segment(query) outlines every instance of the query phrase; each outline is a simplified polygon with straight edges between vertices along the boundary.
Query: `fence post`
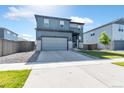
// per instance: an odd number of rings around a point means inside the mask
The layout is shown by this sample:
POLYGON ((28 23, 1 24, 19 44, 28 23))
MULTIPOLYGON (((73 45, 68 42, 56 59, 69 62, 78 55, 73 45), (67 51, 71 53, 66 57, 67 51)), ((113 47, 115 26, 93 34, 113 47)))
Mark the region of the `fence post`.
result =
POLYGON ((3 55, 3 39, 1 39, 2 43, 2 51, 1 49, 2 53, 2 57, 3 55))

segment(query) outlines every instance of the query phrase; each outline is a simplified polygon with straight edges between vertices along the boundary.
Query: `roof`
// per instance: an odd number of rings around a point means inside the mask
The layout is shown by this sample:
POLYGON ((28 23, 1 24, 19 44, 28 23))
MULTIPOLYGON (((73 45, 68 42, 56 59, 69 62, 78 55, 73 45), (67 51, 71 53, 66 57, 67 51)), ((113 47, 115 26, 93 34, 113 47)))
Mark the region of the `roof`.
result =
POLYGON ((11 32, 17 35, 18 35, 18 34, 6 28, 2 27, 0 27, 0 29, 6 30, 11 32))
POLYGON ((71 22, 69 23, 74 23, 84 25, 86 23, 75 22, 71 22))
POLYGON ((39 15, 35 15, 35 17, 42 17, 47 18, 58 19, 71 21, 71 19, 64 18, 56 17, 49 16, 39 15))
POLYGON ((75 22, 71 22, 71 19, 65 18, 55 17, 49 16, 39 15, 35 15, 35 17, 42 17, 46 18, 57 19, 70 21, 70 23, 74 23, 83 25, 85 23, 75 22))
POLYGON ((111 22, 107 23, 103 25, 90 30, 86 32, 84 32, 84 34, 95 30, 108 25, 115 24, 124 24, 124 18, 121 18, 117 19, 111 22))

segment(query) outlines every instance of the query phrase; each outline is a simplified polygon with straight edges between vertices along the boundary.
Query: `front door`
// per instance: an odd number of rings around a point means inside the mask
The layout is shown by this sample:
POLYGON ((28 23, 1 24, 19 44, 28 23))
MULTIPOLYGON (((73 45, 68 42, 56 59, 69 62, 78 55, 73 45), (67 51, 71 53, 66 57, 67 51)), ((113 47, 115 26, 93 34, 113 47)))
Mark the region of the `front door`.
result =
POLYGON ((77 35, 73 35, 73 48, 77 48, 78 46, 78 36, 77 35))

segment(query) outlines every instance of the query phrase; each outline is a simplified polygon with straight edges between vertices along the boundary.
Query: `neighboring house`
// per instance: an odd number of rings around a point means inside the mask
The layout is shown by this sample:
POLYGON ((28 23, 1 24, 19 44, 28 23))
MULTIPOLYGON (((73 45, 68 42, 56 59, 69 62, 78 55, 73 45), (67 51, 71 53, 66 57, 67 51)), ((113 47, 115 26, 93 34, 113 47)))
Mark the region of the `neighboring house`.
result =
POLYGON ((124 48, 124 18, 121 18, 116 20, 101 26, 91 30, 84 33, 83 32, 84 38, 84 45, 90 45, 97 44, 97 47, 100 49, 105 49, 104 45, 100 44, 99 41, 99 37, 101 33, 102 32, 106 32, 106 33, 109 37, 111 39, 110 46, 109 44, 108 49, 113 50, 123 50, 124 48))
POLYGON ((39 15, 35 15, 37 25, 36 30, 36 42, 37 44, 36 49, 37 51, 41 51, 42 49, 42 51, 57 50, 69 50, 75 48, 80 48, 83 43, 83 27, 84 23, 81 23, 71 22, 71 19, 62 18, 46 16, 39 15))
POLYGON ((0 28, 0 39, 10 40, 15 41, 17 41, 18 37, 18 33, 17 35, 16 33, 9 30, 5 28, 1 27, 0 28))

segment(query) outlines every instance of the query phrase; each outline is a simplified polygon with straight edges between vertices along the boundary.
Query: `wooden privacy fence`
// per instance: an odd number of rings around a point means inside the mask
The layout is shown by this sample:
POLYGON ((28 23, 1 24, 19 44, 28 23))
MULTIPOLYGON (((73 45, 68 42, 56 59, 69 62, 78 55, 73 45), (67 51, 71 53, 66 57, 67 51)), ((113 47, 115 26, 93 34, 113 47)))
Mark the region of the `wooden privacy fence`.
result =
POLYGON ((31 41, 13 41, 0 39, 0 56, 3 56, 15 53, 20 52, 25 52, 34 50, 35 46, 35 43, 31 41))
POLYGON ((83 44, 83 49, 88 50, 94 50, 98 49, 97 46, 97 44, 83 44))

